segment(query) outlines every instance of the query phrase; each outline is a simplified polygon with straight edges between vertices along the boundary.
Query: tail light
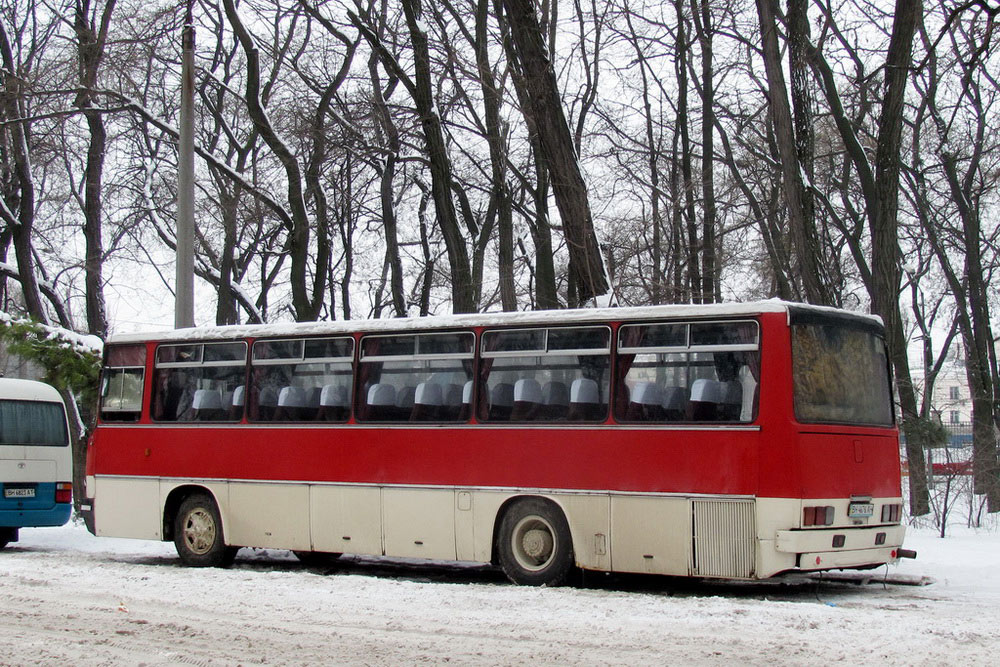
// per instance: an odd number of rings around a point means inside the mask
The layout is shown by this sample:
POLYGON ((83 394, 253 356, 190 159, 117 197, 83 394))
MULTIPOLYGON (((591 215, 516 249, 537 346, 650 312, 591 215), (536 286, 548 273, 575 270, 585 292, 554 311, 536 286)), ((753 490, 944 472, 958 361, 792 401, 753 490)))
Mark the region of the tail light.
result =
POLYGON ((833 506, 810 506, 803 508, 803 526, 828 526, 833 524, 834 520, 835 510, 833 506))
POLYGON ((72 502, 72 483, 68 482, 60 482, 56 484, 55 499, 55 503, 68 503, 72 502))
POLYGON ((887 504, 882 506, 881 517, 881 522, 885 523, 894 522, 899 522, 901 517, 902 504, 887 504))

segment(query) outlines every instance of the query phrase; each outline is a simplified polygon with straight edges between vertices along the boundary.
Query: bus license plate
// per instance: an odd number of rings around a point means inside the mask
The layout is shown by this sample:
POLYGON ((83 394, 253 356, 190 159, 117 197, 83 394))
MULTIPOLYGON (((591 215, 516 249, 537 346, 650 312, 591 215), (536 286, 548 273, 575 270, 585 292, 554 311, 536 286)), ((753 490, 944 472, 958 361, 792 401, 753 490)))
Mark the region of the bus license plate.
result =
POLYGON ((35 488, 22 488, 5 488, 4 493, 5 498, 35 498, 35 488))
POLYGON ((873 516, 874 510, 874 503, 850 503, 848 514, 849 518, 861 518, 873 516))

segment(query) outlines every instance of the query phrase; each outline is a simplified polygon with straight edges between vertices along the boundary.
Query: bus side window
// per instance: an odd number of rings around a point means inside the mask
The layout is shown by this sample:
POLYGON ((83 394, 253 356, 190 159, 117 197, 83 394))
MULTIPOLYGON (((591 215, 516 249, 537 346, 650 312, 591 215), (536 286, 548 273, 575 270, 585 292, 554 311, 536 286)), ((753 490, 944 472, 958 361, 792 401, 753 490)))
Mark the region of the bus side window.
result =
POLYGON ((158 348, 153 379, 153 403, 152 416, 154 420, 173 422, 234 421, 241 417, 241 411, 233 410, 233 397, 246 380, 246 343, 234 342, 192 343, 162 345, 158 348))
POLYGON ((331 338, 314 338, 259 340, 253 345, 248 402, 248 419, 254 422, 343 422, 348 420, 353 372, 354 341, 349 336, 331 338))
POLYGON ((603 421, 607 418, 610 381, 610 329, 604 326, 549 328, 488 331, 484 333, 481 372, 480 416, 483 421, 548 423, 555 422, 586 422, 603 421))
POLYGON ((195 386, 195 382, 190 378, 188 369, 174 369, 166 368, 157 370, 155 374, 153 419, 167 421, 187 421, 193 416, 192 409, 195 386))
POLYGON ((469 418, 468 410, 463 410, 465 389, 471 382, 475 339, 471 331, 435 332, 415 335, 411 334, 371 335, 362 339, 359 373, 358 420, 364 422, 448 422, 464 421, 469 418))
POLYGON ((752 321, 661 323, 643 325, 624 325, 619 329, 617 395, 615 409, 616 418, 624 422, 749 422, 755 419, 757 387, 760 364, 757 323, 752 321))

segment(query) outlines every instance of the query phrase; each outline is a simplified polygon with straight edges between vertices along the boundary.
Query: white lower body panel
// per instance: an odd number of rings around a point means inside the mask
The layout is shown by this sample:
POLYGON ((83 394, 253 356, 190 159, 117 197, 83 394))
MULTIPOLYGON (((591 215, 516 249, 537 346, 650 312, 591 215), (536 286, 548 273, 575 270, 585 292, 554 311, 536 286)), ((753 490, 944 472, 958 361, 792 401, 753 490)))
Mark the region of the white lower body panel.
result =
POLYGON ((849 526, 799 530, 802 500, 529 489, 467 488, 316 483, 169 479, 97 476, 94 480, 95 519, 97 535, 164 540, 165 508, 177 505, 171 495, 182 488, 201 487, 214 496, 221 514, 226 542, 230 545, 402 557, 492 562, 495 531, 505 504, 523 495, 545 497, 558 505, 568 519, 577 565, 590 570, 742 579, 763 578, 785 571, 856 567, 890 561, 904 534, 901 526, 849 526), (842 549, 830 547, 833 533, 847 535, 842 549), (874 544, 878 532, 886 532, 881 545, 874 544))

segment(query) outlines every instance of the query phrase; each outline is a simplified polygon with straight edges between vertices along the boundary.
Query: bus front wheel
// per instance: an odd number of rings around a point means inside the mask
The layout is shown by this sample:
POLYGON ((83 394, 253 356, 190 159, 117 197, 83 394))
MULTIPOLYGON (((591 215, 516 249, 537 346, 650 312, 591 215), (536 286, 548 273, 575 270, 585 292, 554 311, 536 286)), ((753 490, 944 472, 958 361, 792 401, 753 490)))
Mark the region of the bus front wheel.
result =
POLYGON ((519 501, 506 512, 500 525, 498 552, 500 565, 507 577, 516 584, 556 586, 564 582, 571 571, 574 563, 571 534, 564 515, 555 505, 540 499, 532 498, 519 501))
POLYGON ((216 504, 210 496, 203 494, 194 494, 185 499, 181 504, 175 517, 174 532, 174 543, 179 556, 185 565, 197 567, 226 567, 232 564, 238 548, 225 546, 221 518, 216 504))

